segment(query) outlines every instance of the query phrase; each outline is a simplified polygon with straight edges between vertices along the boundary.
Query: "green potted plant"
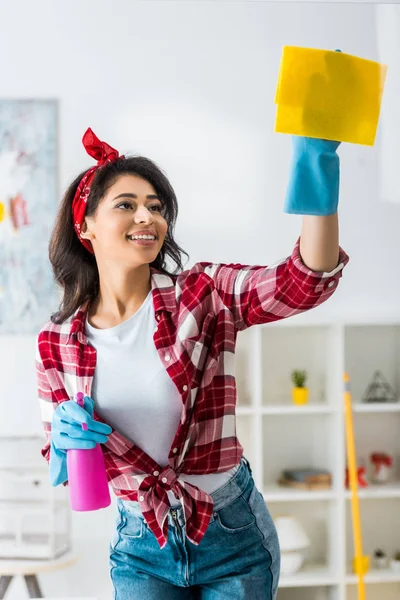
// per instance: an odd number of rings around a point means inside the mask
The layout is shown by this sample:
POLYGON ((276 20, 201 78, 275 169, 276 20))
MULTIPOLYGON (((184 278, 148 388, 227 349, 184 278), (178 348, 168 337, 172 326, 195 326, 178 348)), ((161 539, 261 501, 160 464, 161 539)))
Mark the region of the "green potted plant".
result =
POLYGON ((380 569, 385 569, 387 566, 387 556, 385 552, 380 549, 376 549, 373 556, 373 561, 375 568, 380 569))
POLYGON ((394 555, 393 559, 392 559, 390 564, 392 570, 398 573, 400 573, 400 551, 397 551, 394 555))
POLYGON ((306 386, 307 376, 307 372, 304 370, 293 370, 291 376, 294 386, 292 390, 292 396, 294 404, 299 405, 305 405, 308 401, 308 389, 306 386))

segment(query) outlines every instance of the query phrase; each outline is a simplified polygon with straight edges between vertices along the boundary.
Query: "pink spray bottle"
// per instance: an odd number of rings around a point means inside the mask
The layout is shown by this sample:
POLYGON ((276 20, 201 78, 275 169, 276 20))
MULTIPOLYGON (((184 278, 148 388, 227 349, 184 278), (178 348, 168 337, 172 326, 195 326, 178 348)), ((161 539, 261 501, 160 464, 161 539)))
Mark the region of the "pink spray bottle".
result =
MULTIPOLYGON (((110 505, 111 501, 108 484, 103 453, 100 444, 97 443, 95 447, 91 449, 73 449, 67 450, 67 462, 69 493, 71 509, 75 511, 89 511, 101 509, 110 505)), ((81 391, 76 394, 76 401, 82 407, 84 407, 84 395, 81 391)), ((82 422, 82 429, 87 431, 87 425, 82 422)))

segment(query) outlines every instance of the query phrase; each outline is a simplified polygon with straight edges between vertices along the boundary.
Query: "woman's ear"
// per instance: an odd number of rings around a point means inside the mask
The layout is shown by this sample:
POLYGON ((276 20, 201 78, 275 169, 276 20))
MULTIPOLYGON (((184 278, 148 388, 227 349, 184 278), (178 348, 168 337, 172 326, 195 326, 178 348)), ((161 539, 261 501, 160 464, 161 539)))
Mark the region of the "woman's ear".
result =
POLYGON ((90 224, 88 224, 88 219, 86 216, 85 219, 81 227, 81 237, 85 239, 91 240, 94 239, 94 235, 91 230, 90 228, 90 224))

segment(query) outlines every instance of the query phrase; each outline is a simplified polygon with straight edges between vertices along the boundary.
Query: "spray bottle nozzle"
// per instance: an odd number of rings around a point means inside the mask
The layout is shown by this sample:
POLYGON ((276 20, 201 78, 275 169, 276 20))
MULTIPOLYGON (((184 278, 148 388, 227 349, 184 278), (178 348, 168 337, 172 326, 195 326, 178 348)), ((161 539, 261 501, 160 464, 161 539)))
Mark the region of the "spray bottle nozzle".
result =
MULTIPOLYGON (((78 392, 76 395, 76 400, 79 406, 81 406, 83 409, 84 407, 84 395, 82 392, 78 392)), ((81 425, 83 431, 87 431, 88 430, 88 426, 87 424, 83 422, 81 425)))

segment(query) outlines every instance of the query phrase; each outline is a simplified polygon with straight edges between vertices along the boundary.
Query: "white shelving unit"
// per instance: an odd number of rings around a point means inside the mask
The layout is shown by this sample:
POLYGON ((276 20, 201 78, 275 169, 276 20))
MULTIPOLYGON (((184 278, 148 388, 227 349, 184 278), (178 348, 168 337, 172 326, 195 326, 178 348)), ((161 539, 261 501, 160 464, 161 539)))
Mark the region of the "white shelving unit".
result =
MULTIPOLYGON (((281 577, 278 600, 357 600, 356 578, 352 573, 353 545, 350 494, 344 487, 346 458, 343 394, 343 372, 350 376, 358 464, 364 463, 369 474, 369 456, 374 451, 391 452, 395 458, 393 481, 386 485, 372 485, 360 491, 364 554, 372 556, 375 549, 383 548, 390 558, 400 547, 400 402, 390 405, 362 404, 361 399, 376 370, 381 370, 400 398, 400 323, 312 323, 304 314, 278 323, 256 326, 238 334, 236 353, 236 380, 238 392, 237 419, 238 437, 251 464, 256 485, 263 495, 273 517, 282 514, 294 514, 304 526, 311 541, 304 568, 293 577, 281 577), (277 481, 283 469, 317 467, 329 469, 334 477, 331 490, 301 491, 279 486, 277 481), (292 405, 290 372, 296 368, 308 370, 309 404, 303 406, 292 405)), ((368 600, 400 600, 400 572, 371 569, 366 578, 368 600)))

